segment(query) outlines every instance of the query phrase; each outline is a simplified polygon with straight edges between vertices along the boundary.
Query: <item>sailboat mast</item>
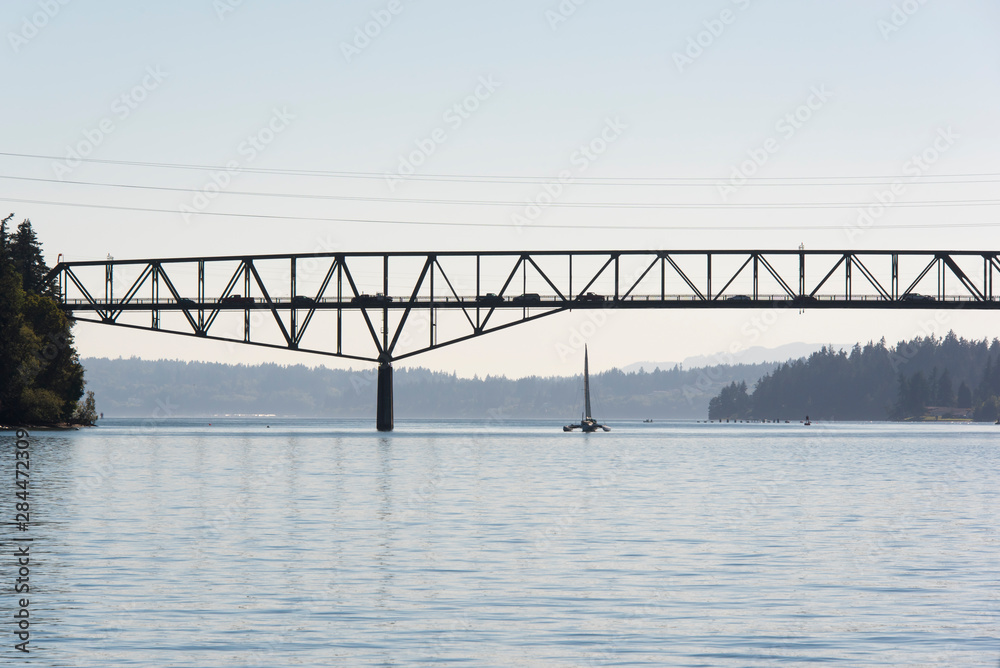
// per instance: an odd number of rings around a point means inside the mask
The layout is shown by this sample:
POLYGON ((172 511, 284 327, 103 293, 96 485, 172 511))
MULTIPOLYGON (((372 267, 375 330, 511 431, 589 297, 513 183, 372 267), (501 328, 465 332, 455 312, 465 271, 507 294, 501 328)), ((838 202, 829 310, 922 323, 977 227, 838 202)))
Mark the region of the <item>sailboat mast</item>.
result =
POLYGON ((584 381, 585 403, 585 417, 588 419, 592 418, 589 384, 589 369, 587 348, 585 345, 585 358, 584 381))

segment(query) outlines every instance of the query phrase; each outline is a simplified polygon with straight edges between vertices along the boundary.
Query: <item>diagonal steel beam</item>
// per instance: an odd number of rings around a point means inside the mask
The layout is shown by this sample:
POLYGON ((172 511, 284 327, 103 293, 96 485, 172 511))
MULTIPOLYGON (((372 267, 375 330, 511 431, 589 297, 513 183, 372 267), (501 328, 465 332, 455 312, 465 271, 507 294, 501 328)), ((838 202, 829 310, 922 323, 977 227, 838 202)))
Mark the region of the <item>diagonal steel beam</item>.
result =
POLYGON ((452 345, 528 322, 569 310, 569 305, 559 307, 548 311, 530 316, 526 316, 518 320, 496 326, 487 330, 480 330, 468 335, 406 353, 394 358, 397 361, 405 359, 420 354, 452 345))
POLYGON ((548 285, 553 289, 560 299, 566 302, 566 298, 556 285, 551 281, 547 275, 529 255, 527 260, 535 269, 548 285))
MULTIPOLYGON (((139 291, 147 278, 151 275, 153 266, 151 264, 146 266, 132 285, 125 295, 117 304, 119 306, 130 303, 131 301, 139 291)), ((116 319, 123 311, 120 309, 111 314, 111 319, 116 319)))
MULTIPOLYGON (((366 308, 363 307, 359 309, 365 321, 379 354, 380 359, 386 352, 383 347, 378 335, 374 327, 366 308)), ((353 277, 347 264, 345 256, 340 256, 340 266, 348 280, 350 286, 355 297, 360 295, 353 277)))
POLYGON ((816 294, 836 271, 846 260, 849 254, 845 253, 840 256, 838 260, 822 280, 815 287, 809 294, 810 297, 815 297, 816 294))
POLYGON ((974 283, 957 264, 950 255, 945 254, 941 256, 945 263, 971 294, 981 301, 985 300, 985 294, 978 289, 974 283))
POLYGON ((777 272, 763 254, 758 255, 758 260, 770 274, 780 285, 784 289, 787 294, 793 298, 797 296, 784 279, 777 272))
POLYGON ((271 312, 280 329, 282 335, 289 347, 293 347, 293 340, 290 336, 278 312, 276 307, 267 290, 257 270, 253 261, 249 260, 247 264, 271 312))
MULTIPOLYGON (((157 266, 157 273, 160 279, 163 279, 169 291, 177 302, 180 303, 182 298, 175 287, 173 283, 165 271, 161 267, 157 266)), ((196 334, 199 330, 197 323, 190 313, 188 306, 182 306, 182 311, 187 319, 193 330, 196 334)))
POLYGON ((324 296, 326 291, 338 265, 338 260, 335 257, 314 298, 314 304, 311 306, 302 322, 300 324, 293 343, 297 347, 301 341, 308 326, 317 310, 316 306, 324 296))
POLYGON ((435 262, 432 256, 429 256, 425 262, 412 292, 408 303, 409 305, 405 308, 395 332, 386 350, 391 357, 400 336, 416 301, 417 297, 429 270, 435 262))
MULTIPOLYGON (((584 295, 600 277, 604 272, 615 260, 616 256, 612 254, 600 269, 593 276, 578 293, 578 297, 584 295)), ((572 294, 570 296, 572 299, 572 294)))
POLYGON ((620 298, 624 300, 634 291, 646 276, 661 260, 659 257, 655 257, 649 266, 642 273, 633 284, 620 298))
POLYGON ((464 302, 458 294, 450 280, 446 272, 436 257, 435 256, 434 263, 439 271, 441 276, 445 281, 454 297, 462 303, 461 310, 467 319, 473 330, 475 330, 476 326, 470 314, 468 309, 464 306, 464 302))
POLYGON ((706 300, 706 297, 688 277, 684 271, 680 268, 669 254, 664 254, 663 256, 666 260, 674 269, 691 290, 702 300, 706 300))
POLYGON ((65 273, 81 292, 91 305, 95 307, 95 312, 101 315, 103 321, 112 321, 111 315, 109 311, 100 309, 99 304, 90 293, 75 274, 71 268, 67 266, 65 270, 65 273))
POLYGON ((742 272, 750 263, 753 259, 753 254, 749 254, 746 260, 714 297, 710 293, 709 296, 710 301, 718 301, 718 298, 723 295, 728 288, 738 277, 742 272))
MULTIPOLYGON (((507 278, 498 294, 502 297, 507 288, 524 262, 525 255, 521 255, 507 278)), ((496 308, 490 308, 480 325, 479 329, 484 330, 489 320, 495 312, 496 308)))
POLYGON ((865 266, 860 257, 855 254, 852 257, 852 265, 858 267, 869 282, 879 293, 884 299, 891 300, 891 293, 884 288, 878 281, 870 270, 865 266))
POLYGON ((207 333, 222 310, 221 305, 222 300, 231 295, 233 288, 237 285, 245 270, 244 265, 244 261, 241 261, 227 285, 216 301, 216 303, 204 325, 204 332, 207 333))
POLYGON ((935 255, 935 256, 918 276, 903 293, 904 295, 912 292, 912 291, 926 275, 939 261, 939 257, 935 255))
MULTIPOLYGON (((351 360, 377 363, 380 359, 377 358, 346 354, 307 348, 291 349, 284 345, 254 341, 246 341, 242 338, 213 336, 209 335, 200 335, 190 332, 167 329, 160 329, 156 332, 167 334, 190 337, 196 337, 202 340, 211 340, 281 350, 292 350, 303 353, 314 354, 351 360)), ((133 330, 150 331, 148 327, 139 325, 77 317, 71 318, 75 321, 109 325, 133 330)))

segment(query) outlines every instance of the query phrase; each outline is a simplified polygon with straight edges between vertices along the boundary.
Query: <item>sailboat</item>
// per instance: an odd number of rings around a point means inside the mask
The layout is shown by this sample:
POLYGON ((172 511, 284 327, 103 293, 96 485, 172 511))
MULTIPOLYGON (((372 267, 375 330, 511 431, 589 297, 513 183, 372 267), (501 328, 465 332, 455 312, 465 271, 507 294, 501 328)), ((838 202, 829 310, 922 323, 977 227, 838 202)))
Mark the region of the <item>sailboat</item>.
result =
POLYGON ((569 432, 579 428, 582 432, 587 433, 595 432, 600 429, 606 432, 610 432, 611 428, 600 424, 592 417, 590 394, 588 353, 585 345, 584 378, 584 412, 580 424, 574 424, 563 426, 563 432, 569 432))

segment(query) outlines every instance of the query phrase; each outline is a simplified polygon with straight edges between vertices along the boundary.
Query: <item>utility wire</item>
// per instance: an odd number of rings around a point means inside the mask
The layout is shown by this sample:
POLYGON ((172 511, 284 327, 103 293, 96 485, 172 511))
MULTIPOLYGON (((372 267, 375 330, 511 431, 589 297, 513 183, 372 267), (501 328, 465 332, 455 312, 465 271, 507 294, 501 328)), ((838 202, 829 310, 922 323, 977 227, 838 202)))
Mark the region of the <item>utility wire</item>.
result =
MULTIPOLYGON (((478 183, 551 183, 558 180, 558 175, 540 176, 436 174, 417 174, 406 176, 389 172, 380 173, 372 172, 288 169, 269 169, 240 166, 235 172, 280 175, 326 177, 330 178, 431 181, 444 181, 478 183)), ((913 183, 923 183, 923 177, 904 177, 897 175, 775 177, 748 177, 746 185, 803 185, 826 186, 866 185, 888 185, 901 179, 913 183), (850 180, 855 183, 805 183, 811 181, 836 181, 850 180), (888 183, 871 183, 872 180, 888 181, 888 183)), ((598 186, 726 185, 729 177, 574 177, 571 182, 598 186)), ((74 158, 86 163, 169 169, 229 172, 226 166, 211 165, 114 160, 90 158, 74 158)), ((1000 178, 1000 173, 967 173, 946 175, 927 175, 927 179, 990 179, 992 183, 1000 178)), ((0 152, 0 156, 57 161, 63 161, 65 157, 35 154, 0 152)), ((976 183, 984 181, 925 181, 929 183, 976 183)))
MULTIPOLYGON (((571 208, 661 209, 714 207, 723 208, 785 208, 866 207, 874 203, 853 204, 849 203, 751 203, 747 204, 705 203, 646 203, 624 202, 561 202, 553 201, 537 205, 542 207, 571 208)), ((537 203, 530 201, 466 200, 376 197, 272 192, 238 191, 223 190, 219 193, 239 196, 393 203, 475 206, 531 206, 537 203)), ((202 193, 204 189, 85 181, 63 181, 59 179, 5 175, 0 175, 0 179, 85 186, 188 193, 202 193)), ((1000 204, 1000 200, 933 200, 895 204, 899 206, 971 206, 1000 204)))
MULTIPOLYGON (((661 225, 642 226, 634 225, 591 225, 587 226, 573 225, 539 224, 531 223, 519 226, 510 223, 498 224, 447 221, 426 221, 298 216, 204 211, 188 213, 194 215, 275 220, 425 226, 474 227, 479 228, 506 229, 513 227, 533 229, 609 230, 694 231, 714 230, 719 231, 760 231, 834 230, 851 229, 850 225, 821 226, 811 225, 779 226, 709 226, 705 225, 683 226, 661 225)), ((183 213, 177 210, 109 205, 46 201, 14 198, 0 198, 0 202, 8 202, 81 208, 91 208, 178 215, 183 213)), ((877 228, 883 230, 916 229, 943 229, 940 223, 884 226, 877 228)), ((948 223, 947 228, 975 228, 1000 226, 1000 222, 981 222, 977 223, 948 223)))

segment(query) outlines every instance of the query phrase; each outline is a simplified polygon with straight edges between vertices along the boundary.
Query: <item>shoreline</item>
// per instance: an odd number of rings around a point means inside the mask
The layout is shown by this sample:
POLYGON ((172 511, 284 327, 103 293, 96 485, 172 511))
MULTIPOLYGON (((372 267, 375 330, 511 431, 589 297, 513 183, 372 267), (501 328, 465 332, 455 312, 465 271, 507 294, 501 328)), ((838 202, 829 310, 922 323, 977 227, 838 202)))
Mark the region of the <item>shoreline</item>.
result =
POLYGON ((83 424, 58 423, 53 425, 8 425, 0 424, 0 432, 5 432, 23 430, 30 432, 45 431, 76 431, 83 428, 96 427, 95 423, 87 425, 83 424))

